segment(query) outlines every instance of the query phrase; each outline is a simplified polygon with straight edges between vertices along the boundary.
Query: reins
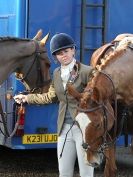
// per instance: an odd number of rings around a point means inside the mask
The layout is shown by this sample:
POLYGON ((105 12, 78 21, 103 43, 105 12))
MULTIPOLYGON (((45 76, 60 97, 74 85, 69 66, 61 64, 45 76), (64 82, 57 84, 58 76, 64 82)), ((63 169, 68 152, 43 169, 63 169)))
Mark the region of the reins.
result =
POLYGON ((112 80, 111 76, 103 71, 98 71, 103 74, 111 81, 113 88, 114 95, 113 93, 114 97, 114 106, 115 104, 114 109, 115 107, 114 115, 114 119, 115 117, 114 122, 115 120, 114 129, 114 137, 116 137, 117 133, 117 96, 116 91, 113 80, 112 80))
POLYGON ((7 125, 5 118, 5 115, 3 111, 1 100, 0 101, 0 113, 2 121, 4 128, 5 134, 1 128, 0 129, 1 132, 4 136, 9 137, 10 136, 6 125, 7 125))
POLYGON ((78 111, 86 113, 94 112, 95 111, 102 108, 103 106, 104 105, 100 104, 99 105, 93 108, 85 109, 78 107, 77 108, 78 111))
POLYGON ((63 153, 66 141, 68 134, 74 125, 75 123, 75 122, 74 120, 71 126, 67 132, 65 138, 62 149, 60 154, 60 158, 61 158, 63 153))
MULTIPOLYGON (((76 63, 75 64, 70 74, 67 84, 73 84, 74 82, 77 78, 79 74, 78 72, 79 68, 79 63, 78 62, 76 63)), ((76 121, 72 121, 74 122, 72 123, 69 130, 67 131, 63 145, 62 150, 60 154, 60 158, 61 158, 63 153, 66 141, 68 134, 74 125, 76 121)), ((65 93, 67 91, 66 89, 65 93)), ((67 100, 67 95, 66 98, 67 100)))
POLYGON ((6 115, 3 111, 1 100, 0 101, 0 113, 2 121, 1 123, 3 124, 4 129, 3 131, 0 127, 0 131, 6 138, 10 138, 13 137, 17 130, 19 123, 20 118, 24 108, 22 104, 21 105, 18 112, 18 116, 17 120, 15 124, 15 126, 12 132, 10 134, 7 128, 7 124, 5 115, 6 115))

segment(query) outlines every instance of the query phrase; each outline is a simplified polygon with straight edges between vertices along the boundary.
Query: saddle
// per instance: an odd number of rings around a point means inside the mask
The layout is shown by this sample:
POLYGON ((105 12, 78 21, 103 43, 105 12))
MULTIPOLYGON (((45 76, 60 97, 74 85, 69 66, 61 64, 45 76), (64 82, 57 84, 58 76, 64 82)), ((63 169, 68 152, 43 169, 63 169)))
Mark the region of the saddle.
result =
MULTIPOLYGON (((91 63, 90 61, 91 66, 95 68, 97 66, 95 65, 100 65, 101 59, 103 56, 111 50, 113 50, 113 47, 116 47, 119 43, 121 41, 125 38, 128 37, 133 37, 133 34, 127 33, 123 33, 125 34, 120 34, 112 41, 111 42, 104 45, 98 49, 94 52, 91 58, 91 63)), ((133 49, 133 46, 131 46, 132 47, 133 49)))

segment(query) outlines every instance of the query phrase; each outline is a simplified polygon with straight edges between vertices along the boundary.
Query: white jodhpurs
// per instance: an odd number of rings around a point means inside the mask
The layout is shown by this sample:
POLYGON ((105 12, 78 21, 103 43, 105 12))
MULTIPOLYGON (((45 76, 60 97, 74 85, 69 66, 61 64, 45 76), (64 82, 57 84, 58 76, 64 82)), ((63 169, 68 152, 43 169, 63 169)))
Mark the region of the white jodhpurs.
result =
POLYGON ((59 137, 58 138, 57 150, 58 154, 59 175, 59 177, 73 177, 75 161, 76 161, 76 157, 78 158, 78 162, 80 174, 81 177, 93 177, 94 169, 94 168, 85 164, 84 159, 84 151, 82 147, 82 135, 80 130, 78 126, 76 125, 75 124, 69 132, 67 136, 67 137, 62 155, 61 159, 60 156, 63 146, 65 140, 66 134, 70 128, 72 126, 69 124, 64 124, 63 129, 59 137))

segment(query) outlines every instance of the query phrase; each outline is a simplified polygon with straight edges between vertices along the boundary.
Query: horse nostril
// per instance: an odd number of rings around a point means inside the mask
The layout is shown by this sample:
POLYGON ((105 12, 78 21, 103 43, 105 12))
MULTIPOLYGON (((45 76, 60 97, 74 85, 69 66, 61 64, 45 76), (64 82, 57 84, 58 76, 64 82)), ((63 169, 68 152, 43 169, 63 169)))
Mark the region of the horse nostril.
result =
POLYGON ((104 160, 104 156, 101 152, 99 155, 100 161, 100 165, 104 160))
POLYGON ((87 143, 83 143, 82 145, 83 149, 87 150, 88 148, 88 144, 87 143))
POLYGON ((90 166, 94 167, 98 167, 100 165, 98 163, 94 162, 90 164, 92 165, 90 166))

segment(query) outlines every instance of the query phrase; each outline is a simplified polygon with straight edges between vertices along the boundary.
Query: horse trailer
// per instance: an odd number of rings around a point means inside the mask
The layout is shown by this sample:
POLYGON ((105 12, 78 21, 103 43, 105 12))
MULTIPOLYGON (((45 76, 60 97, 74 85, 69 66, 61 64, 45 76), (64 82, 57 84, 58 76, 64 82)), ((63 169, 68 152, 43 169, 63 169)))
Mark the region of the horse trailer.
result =
MULTIPOLYGON (((49 31, 51 38, 55 33, 62 32, 70 34, 76 42, 77 48, 76 58, 85 64, 89 64, 92 53, 102 45, 114 39, 119 33, 133 33, 133 27, 132 23, 133 9, 132 11, 133 4, 132 0, 124 1, 126 0, 60 0, 56 1, 52 0, 47 1, 41 0, 0 0, 0 36, 14 36, 22 38, 33 38, 36 33, 41 28, 46 35, 49 31)), ((23 149, 56 148, 57 136, 56 121, 57 123, 58 106, 57 102, 47 105, 25 105, 25 111, 21 117, 17 128, 13 136, 7 136, 3 125, 3 121, 0 122, 0 145, 15 149, 23 149)), ((18 114, 16 112, 16 104, 12 98, 15 95, 25 90, 25 89, 21 82, 17 80, 13 74, 8 77, 8 79, 0 86, 0 97, 4 114, 6 119, 6 126, 10 134, 14 130, 15 124, 18 118, 18 114)), ((49 44, 49 40, 46 46, 51 63, 51 76, 52 78, 52 73, 57 64, 54 61, 50 53, 49 44)), ((125 145, 125 137, 121 136, 117 141, 117 145, 125 145)), ((126 144, 131 143, 128 140, 126 144)))

